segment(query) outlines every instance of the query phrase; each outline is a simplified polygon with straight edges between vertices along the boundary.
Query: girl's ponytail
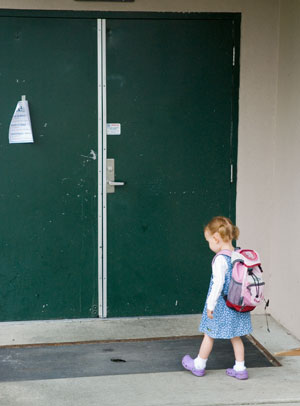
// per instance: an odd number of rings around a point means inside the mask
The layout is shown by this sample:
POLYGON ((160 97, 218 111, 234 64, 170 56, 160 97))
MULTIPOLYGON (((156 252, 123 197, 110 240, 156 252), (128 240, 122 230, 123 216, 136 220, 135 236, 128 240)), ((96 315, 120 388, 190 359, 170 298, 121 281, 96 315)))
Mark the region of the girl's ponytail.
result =
POLYGON ((240 232, 238 227, 234 225, 233 226, 232 232, 233 238, 231 239, 236 240, 237 240, 239 236, 240 232))

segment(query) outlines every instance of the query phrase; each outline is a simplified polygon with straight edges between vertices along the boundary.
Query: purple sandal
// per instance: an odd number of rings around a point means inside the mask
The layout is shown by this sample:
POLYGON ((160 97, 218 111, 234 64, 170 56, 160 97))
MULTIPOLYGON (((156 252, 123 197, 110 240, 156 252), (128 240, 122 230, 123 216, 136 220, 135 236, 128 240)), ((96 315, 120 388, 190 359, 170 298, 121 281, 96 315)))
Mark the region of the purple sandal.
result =
POLYGON ((248 379, 248 373, 246 369, 243 371, 236 371, 232 368, 230 368, 226 370, 226 374, 229 376, 242 380, 248 379))
POLYGON ((204 375, 205 373, 205 369, 196 369, 194 365, 194 360, 189 356, 191 355, 185 355, 182 360, 182 364, 184 368, 192 372, 194 375, 199 377, 204 375))

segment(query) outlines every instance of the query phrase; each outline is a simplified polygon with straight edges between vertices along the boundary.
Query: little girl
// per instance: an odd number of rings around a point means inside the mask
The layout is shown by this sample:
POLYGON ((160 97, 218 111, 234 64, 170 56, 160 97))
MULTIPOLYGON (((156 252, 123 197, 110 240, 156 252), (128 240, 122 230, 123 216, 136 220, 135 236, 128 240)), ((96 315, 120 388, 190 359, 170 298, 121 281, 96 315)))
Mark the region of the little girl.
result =
MULTIPOLYGON (((222 254, 214 257, 212 264, 212 276, 199 330, 205 334, 200 348, 198 357, 193 359, 188 355, 184 356, 182 360, 182 366, 197 376, 203 376, 205 373, 206 363, 213 347, 214 339, 231 339, 235 357, 235 365, 231 368, 226 370, 227 375, 240 379, 248 379, 248 373, 245 366, 244 357, 244 347, 242 339, 240 337, 251 333, 252 329, 250 313, 240 313, 228 307, 223 296, 227 294, 232 271, 231 256, 222 254)), ((235 251, 231 240, 236 240, 239 235, 239 229, 232 224, 231 220, 225 217, 214 217, 207 225, 204 230, 204 235, 210 249, 217 254, 223 250, 235 251)))

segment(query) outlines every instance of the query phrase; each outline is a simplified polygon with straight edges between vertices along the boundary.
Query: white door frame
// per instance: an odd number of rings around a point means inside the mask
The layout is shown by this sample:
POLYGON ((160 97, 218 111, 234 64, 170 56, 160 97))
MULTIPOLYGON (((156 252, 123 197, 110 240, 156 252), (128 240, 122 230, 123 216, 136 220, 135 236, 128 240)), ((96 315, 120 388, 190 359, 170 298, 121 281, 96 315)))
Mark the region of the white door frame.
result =
POLYGON ((107 213, 106 204, 107 200, 106 185, 106 170, 107 148, 107 134, 106 130, 107 126, 106 80, 106 19, 97 19, 98 76, 98 313, 100 318, 107 318, 107 213))

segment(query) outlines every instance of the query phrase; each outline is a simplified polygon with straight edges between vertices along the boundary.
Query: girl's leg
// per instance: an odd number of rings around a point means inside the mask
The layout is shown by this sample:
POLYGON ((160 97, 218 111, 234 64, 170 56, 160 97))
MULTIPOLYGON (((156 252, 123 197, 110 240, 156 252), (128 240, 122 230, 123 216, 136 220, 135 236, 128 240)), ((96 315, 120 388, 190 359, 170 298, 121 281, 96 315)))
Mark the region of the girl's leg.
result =
POLYGON ((205 334, 200 347, 198 357, 194 359, 194 365, 196 369, 204 371, 206 367, 206 363, 209 356, 213 347, 214 340, 212 338, 205 334))
POLYGON ((207 359, 213 347, 214 340, 210 337, 205 334, 200 347, 199 354, 197 358, 193 359, 188 355, 184 356, 182 360, 182 364, 184 368, 192 372, 194 375, 199 376, 203 376, 205 373, 205 371, 207 359))
POLYGON ((214 339, 205 334, 202 342, 200 348, 199 353, 199 357, 205 360, 208 358, 212 350, 214 342, 214 339))
POLYGON ((244 362, 244 345, 242 339, 239 337, 235 337, 231 339, 231 341, 233 348, 235 356, 235 360, 238 362, 244 362))
POLYGON ((244 345, 242 339, 239 337, 235 337, 231 339, 231 342, 233 346, 235 357, 235 365, 231 368, 227 369, 226 373, 230 376, 241 380, 248 379, 248 373, 245 366, 244 357, 244 345))

